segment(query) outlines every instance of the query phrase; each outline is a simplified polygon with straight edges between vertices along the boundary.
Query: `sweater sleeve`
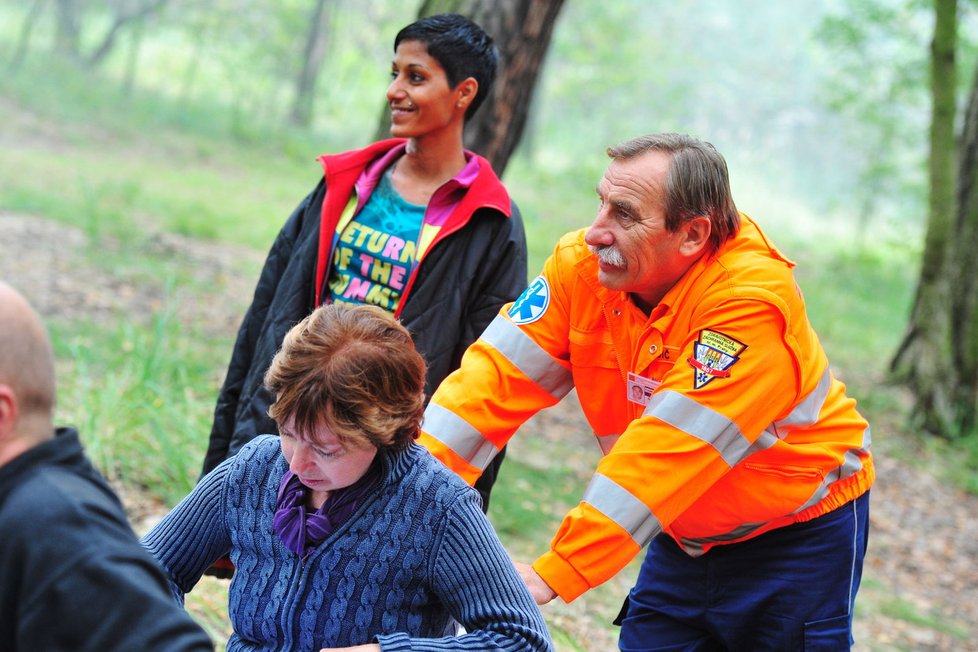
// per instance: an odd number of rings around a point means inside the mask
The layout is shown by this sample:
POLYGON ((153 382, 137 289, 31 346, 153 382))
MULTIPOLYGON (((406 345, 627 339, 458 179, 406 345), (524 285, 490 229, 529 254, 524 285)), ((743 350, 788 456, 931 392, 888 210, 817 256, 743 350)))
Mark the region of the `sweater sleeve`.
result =
POLYGON ((518 652, 553 651, 553 645, 543 617, 491 525, 481 510, 476 492, 465 490, 446 513, 441 541, 433 557, 431 582, 433 590, 452 615, 467 630, 462 636, 431 639, 416 639, 402 633, 377 636, 383 652, 417 651, 430 652, 453 650, 493 650, 518 652))
POLYGON ((182 603, 184 594, 188 593, 197 583, 205 570, 215 561, 229 552, 231 545, 230 535, 226 523, 223 490, 234 458, 229 458, 202 479, 195 488, 154 527, 142 539, 143 546, 158 560, 169 580, 171 590, 178 601, 182 603))

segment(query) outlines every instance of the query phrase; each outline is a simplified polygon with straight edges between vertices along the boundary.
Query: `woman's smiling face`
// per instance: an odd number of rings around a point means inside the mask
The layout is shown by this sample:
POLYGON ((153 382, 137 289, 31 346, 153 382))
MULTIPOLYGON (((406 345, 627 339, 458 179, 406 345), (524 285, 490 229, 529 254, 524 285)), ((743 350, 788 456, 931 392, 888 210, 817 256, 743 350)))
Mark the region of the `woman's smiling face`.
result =
POLYGON ((428 54, 425 44, 419 41, 403 41, 397 46, 391 72, 392 80, 386 93, 391 113, 391 135, 395 137, 415 138, 446 129, 464 118, 464 106, 459 106, 461 84, 454 89, 450 88, 446 72, 439 62, 428 54))

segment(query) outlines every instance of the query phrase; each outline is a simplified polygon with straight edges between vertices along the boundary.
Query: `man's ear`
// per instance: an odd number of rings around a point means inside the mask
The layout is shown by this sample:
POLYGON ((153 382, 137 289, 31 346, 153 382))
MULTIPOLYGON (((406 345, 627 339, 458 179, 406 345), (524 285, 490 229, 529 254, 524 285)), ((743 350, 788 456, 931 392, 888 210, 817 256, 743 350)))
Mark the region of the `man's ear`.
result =
POLYGON ((685 237, 680 246, 680 253, 689 257, 697 257, 704 253, 708 248, 711 234, 712 234, 712 223, 708 216, 698 216, 687 221, 682 227, 685 237))
POLYGON ((8 385, 4 384, 0 384, 0 440, 6 440, 12 434, 19 415, 19 410, 15 395, 12 388, 8 385))

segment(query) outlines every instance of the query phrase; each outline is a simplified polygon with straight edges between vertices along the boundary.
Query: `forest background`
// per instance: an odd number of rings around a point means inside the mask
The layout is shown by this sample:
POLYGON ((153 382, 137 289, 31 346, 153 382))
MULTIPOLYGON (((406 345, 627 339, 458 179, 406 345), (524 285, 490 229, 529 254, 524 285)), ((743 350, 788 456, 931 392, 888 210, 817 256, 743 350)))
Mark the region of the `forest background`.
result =
MULTIPOLYGON (((0 241, 31 219, 59 235, 19 249, 0 271, 15 286, 29 284, 38 259, 50 273, 37 297, 54 339, 59 362, 59 421, 77 424, 93 459, 121 491, 137 525, 157 516, 191 489, 199 471, 214 402, 236 330, 267 248, 291 210, 318 179, 315 155, 361 146, 374 137, 382 111, 395 32, 418 15, 416 3, 373 0, 127 1, 0 0, 0 241), (325 27, 318 75, 302 106, 296 99, 308 53, 304 35, 313 19, 325 27), (78 40, 69 43, 54 17, 71 5, 78 40), (109 282, 71 286, 83 266, 109 282)), ((594 188, 606 165, 607 145, 652 131, 683 131, 710 141, 727 157, 737 206, 759 222, 797 266, 810 314, 837 371, 874 425, 874 447, 959 490, 978 494, 978 443, 923 436, 907 425, 909 399, 888 377, 888 366, 902 341, 919 273, 927 216, 928 65, 935 18, 931 3, 917 0, 767 2, 759 0, 567 0, 557 19, 521 142, 506 166, 504 180, 525 214, 534 275, 561 232, 589 224, 596 208, 594 188)), ((490 516, 514 557, 530 560, 543 549, 565 510, 579 498, 598 453, 575 406, 528 425, 507 460, 490 516)), ((597 651, 614 639, 613 619, 635 567, 578 602, 546 612, 560 649, 597 651)), ((870 575, 860 609, 935 631, 966 648, 970 626, 929 606, 876 591, 870 575)), ((226 634, 225 585, 216 581, 203 584, 190 606, 219 642, 226 634)), ((972 79, 978 18, 974 2, 961 2, 958 15, 962 91, 972 79)), ((900 649, 898 642, 869 640, 862 649, 900 649)))

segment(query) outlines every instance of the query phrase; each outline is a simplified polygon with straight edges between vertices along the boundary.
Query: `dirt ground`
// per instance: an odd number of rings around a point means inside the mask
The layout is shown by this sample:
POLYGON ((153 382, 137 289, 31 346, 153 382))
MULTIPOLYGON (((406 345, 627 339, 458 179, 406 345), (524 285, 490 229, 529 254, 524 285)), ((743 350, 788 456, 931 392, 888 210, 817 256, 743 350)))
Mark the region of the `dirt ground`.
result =
MULTIPOLYGON (((978 651, 978 499, 940 482, 931 474, 885 453, 877 449, 878 480, 872 492, 870 547, 857 608, 856 626, 857 650, 913 650, 943 652, 978 651)), ((159 308, 163 288, 96 263, 92 245, 84 232, 32 216, 0 214, 0 278, 21 290, 45 318, 74 318, 97 323, 119 314, 148 315, 159 308)), ((264 253, 160 234, 140 243, 147 254, 170 257, 190 278, 192 287, 211 288, 209 296, 196 296, 192 290, 183 294, 178 311, 214 334, 233 333, 253 287, 254 273, 264 253)), ((569 430, 587 439, 574 401, 567 401, 538 418, 536 431, 566 438, 569 430)), ((158 515, 161 506, 145 501, 129 487, 118 487, 135 522, 158 515)), ((587 610, 587 596, 560 612, 560 625, 574 631, 575 615, 587 610)), ((579 640, 593 640, 594 650, 613 649, 613 641, 581 624, 579 640)), ((873 424, 877 444, 893 430, 890 424, 878 421, 873 424)), ((97 245, 112 248, 111 240, 97 245)))

